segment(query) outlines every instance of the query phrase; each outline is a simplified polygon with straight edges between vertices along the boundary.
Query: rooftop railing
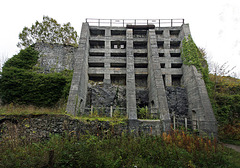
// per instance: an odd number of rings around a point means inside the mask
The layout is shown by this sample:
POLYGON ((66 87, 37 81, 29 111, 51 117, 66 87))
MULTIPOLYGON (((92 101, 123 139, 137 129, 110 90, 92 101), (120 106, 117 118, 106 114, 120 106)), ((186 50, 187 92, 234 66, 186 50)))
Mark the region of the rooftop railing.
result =
POLYGON ((87 18, 86 21, 91 26, 99 26, 116 27, 125 27, 128 25, 155 25, 155 27, 178 27, 184 24, 184 19, 99 19, 87 18))

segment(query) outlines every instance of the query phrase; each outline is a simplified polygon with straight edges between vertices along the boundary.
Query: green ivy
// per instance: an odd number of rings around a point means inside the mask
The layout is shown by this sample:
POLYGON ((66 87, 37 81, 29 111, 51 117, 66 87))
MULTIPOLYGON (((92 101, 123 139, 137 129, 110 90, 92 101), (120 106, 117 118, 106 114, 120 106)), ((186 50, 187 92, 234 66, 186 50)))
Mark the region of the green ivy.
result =
POLYGON ((189 35, 187 39, 185 37, 182 43, 182 47, 181 56, 184 64, 187 65, 194 65, 197 69, 202 75, 206 85, 209 96, 211 97, 212 93, 211 88, 212 88, 212 84, 209 78, 209 73, 207 61, 205 60, 203 55, 199 49, 194 42, 191 36, 189 35))

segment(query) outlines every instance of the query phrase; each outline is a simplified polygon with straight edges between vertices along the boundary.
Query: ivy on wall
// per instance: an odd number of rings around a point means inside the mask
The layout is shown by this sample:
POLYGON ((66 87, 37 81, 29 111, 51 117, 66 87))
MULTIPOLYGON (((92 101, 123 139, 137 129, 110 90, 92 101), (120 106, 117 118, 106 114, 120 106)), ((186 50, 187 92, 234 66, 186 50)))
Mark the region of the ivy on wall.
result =
POLYGON ((206 85, 208 92, 209 96, 211 96, 211 89, 212 83, 210 82, 209 75, 208 65, 206 60, 205 60, 204 56, 200 50, 196 45, 193 40, 191 36, 189 34, 188 38, 184 38, 184 39, 182 43, 182 47, 181 56, 184 64, 187 65, 194 65, 197 69, 202 75, 206 85))

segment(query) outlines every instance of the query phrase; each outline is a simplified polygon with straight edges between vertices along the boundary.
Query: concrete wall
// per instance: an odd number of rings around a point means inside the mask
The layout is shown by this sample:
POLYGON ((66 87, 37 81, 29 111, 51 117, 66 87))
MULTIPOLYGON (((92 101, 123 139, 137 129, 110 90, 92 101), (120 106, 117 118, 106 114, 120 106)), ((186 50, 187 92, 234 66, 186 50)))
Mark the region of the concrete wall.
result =
POLYGON ((56 44, 40 43, 36 43, 34 47, 34 48, 41 53, 39 55, 38 66, 41 68, 39 69, 45 73, 54 72, 58 72, 62 71, 66 69, 71 70, 73 70, 75 61, 75 52, 76 52, 78 48, 76 47, 63 45, 61 44, 56 44))
POLYGON ((148 38, 148 60, 149 64, 148 69, 148 82, 149 96, 149 100, 151 111, 151 113, 157 113, 162 121, 163 121, 163 130, 166 131, 170 130, 170 116, 167 101, 164 85, 161 69, 159 60, 157 43, 156 39, 156 35, 154 30, 150 29, 149 31, 148 38))
POLYGON ((183 68, 183 83, 186 87, 187 91, 189 105, 189 109, 188 111, 189 117, 193 120, 197 120, 200 129, 200 133, 204 134, 205 133, 209 135, 213 134, 214 135, 218 134, 217 133, 217 124, 210 101, 204 81, 202 78, 201 72, 200 74, 195 67, 196 66, 190 66, 184 65, 183 68))
POLYGON ((83 23, 80 38, 79 46, 78 50, 75 54, 76 62, 75 60, 74 71, 71 86, 69 96, 68 98, 67 109, 66 109, 68 113, 73 115, 76 116, 78 112, 79 113, 84 112, 85 108, 87 95, 88 79, 88 65, 89 45, 89 28, 88 23, 83 23))
POLYGON ((126 36, 126 53, 127 57, 126 60, 127 65, 126 80, 126 99, 128 119, 137 119, 136 99, 135 78, 134 64, 133 45, 133 30, 131 29, 127 29, 126 36))

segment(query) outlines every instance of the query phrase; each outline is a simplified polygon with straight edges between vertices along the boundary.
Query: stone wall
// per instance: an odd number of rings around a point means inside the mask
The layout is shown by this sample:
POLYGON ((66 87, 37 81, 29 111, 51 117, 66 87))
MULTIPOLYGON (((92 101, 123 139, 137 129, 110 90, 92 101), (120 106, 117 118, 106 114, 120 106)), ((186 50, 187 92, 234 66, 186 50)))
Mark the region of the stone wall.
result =
POLYGON ((97 83, 91 82, 88 85, 88 92, 86 108, 87 106, 88 108, 92 106, 99 107, 108 107, 112 106, 116 107, 116 106, 124 108, 126 108, 126 86, 116 85, 105 85, 97 83))
POLYGON ((122 122, 112 121, 100 121, 96 120, 92 121, 88 120, 81 120, 75 119, 65 115, 45 115, 9 115, 5 116, 0 114, 0 139, 9 137, 13 138, 17 138, 34 140, 38 140, 45 139, 49 138, 50 134, 56 134, 65 135, 63 134, 75 135, 77 136, 82 134, 101 135, 109 133, 114 136, 115 135, 120 135, 124 132, 125 133, 136 133, 136 135, 140 135, 147 134, 157 135, 161 134, 162 130, 160 120, 147 121, 143 120, 131 120, 122 122))
POLYGON ((40 57, 38 61, 38 64, 42 72, 43 71, 44 73, 53 72, 51 71, 58 72, 65 70, 65 69, 72 70, 73 70, 74 67, 75 57, 74 55, 77 50, 77 47, 70 46, 59 44, 38 43, 35 44, 35 45, 35 50, 39 51, 39 55, 40 57))
POLYGON ((166 86, 166 92, 168 103, 169 110, 171 115, 179 116, 183 117, 183 118, 188 116, 188 101, 187 92, 185 88, 181 87, 172 87, 168 86, 167 88, 166 86))

